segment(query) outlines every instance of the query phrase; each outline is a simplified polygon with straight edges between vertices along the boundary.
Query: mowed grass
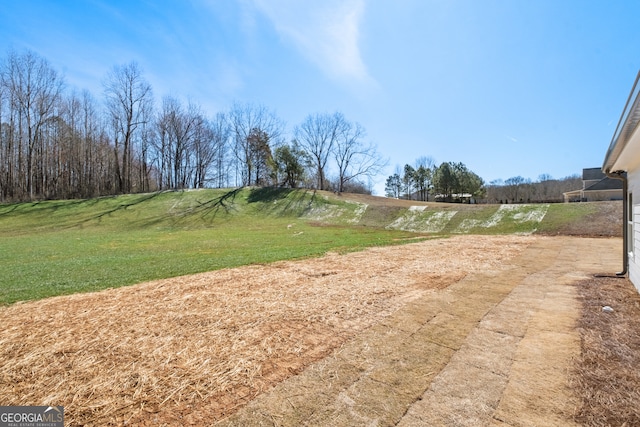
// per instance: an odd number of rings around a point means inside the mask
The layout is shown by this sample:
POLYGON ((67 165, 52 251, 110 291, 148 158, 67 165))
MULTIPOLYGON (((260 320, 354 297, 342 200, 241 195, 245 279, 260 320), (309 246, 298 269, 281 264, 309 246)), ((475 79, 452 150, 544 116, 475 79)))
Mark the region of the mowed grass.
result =
POLYGON ((426 218, 436 212, 456 212, 438 232, 413 232, 387 226, 406 215, 411 202, 389 199, 340 196, 308 190, 260 189, 226 189, 127 195, 86 200, 54 201, 0 205, 0 305, 79 292, 94 291, 152 280, 244 265, 320 256, 329 251, 346 252, 369 247, 414 242, 416 238, 457 234, 503 234, 522 233, 604 235, 598 231, 611 226, 612 221, 621 221, 621 214, 610 203, 554 204, 543 208, 546 213, 541 222, 525 220, 541 209, 541 205, 520 205, 516 206, 432 204, 420 214, 426 218))
POLYGON ((207 190, 107 197, 89 200, 57 201, 0 205, 0 304, 117 287, 145 281, 244 265, 319 256, 329 251, 348 252, 372 246, 396 244, 416 234, 403 231, 348 225, 350 215, 358 206, 349 203, 329 202, 312 191, 297 191, 258 189, 238 190, 207 190), (333 225, 310 222, 304 215, 317 209, 335 214, 333 225))
MULTIPOLYGON (((590 215, 597 214, 598 210, 602 203, 573 203, 569 204, 551 204, 544 221, 540 224, 540 231, 543 232, 553 234, 555 231, 560 230, 568 225, 581 225, 585 228, 589 227, 587 220, 590 215)), ((621 200, 618 204, 622 204, 621 200)))

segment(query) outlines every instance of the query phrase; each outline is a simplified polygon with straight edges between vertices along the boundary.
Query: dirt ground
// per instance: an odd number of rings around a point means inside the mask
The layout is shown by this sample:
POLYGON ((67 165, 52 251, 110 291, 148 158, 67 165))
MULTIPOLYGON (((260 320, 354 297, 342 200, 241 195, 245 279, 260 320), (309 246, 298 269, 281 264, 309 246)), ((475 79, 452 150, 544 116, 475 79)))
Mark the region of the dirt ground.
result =
POLYGON ((6 405, 64 405, 66 425, 191 425, 248 426, 459 425, 526 426, 575 424, 584 398, 574 388, 575 362, 582 352, 579 324, 582 309, 578 285, 596 273, 617 271, 620 267, 621 239, 515 236, 460 236, 342 255, 332 254, 316 259, 239 268, 153 282, 95 293, 66 296, 0 308, 0 402, 6 405))

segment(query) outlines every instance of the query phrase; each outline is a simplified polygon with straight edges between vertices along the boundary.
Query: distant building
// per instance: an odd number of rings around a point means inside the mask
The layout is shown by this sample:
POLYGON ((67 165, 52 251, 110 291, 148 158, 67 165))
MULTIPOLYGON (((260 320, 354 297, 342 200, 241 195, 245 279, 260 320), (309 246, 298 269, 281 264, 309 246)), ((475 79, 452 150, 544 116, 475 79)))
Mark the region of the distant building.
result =
POLYGON ((445 202, 458 203, 475 204, 476 201, 472 194, 466 193, 455 193, 450 195, 436 194, 434 196, 434 200, 437 202, 445 202))
POLYGON ((605 175, 601 168, 584 168, 582 175, 582 189, 572 191, 563 193, 565 202, 583 202, 600 201, 623 200, 623 188, 622 181, 617 179, 613 179, 605 175))

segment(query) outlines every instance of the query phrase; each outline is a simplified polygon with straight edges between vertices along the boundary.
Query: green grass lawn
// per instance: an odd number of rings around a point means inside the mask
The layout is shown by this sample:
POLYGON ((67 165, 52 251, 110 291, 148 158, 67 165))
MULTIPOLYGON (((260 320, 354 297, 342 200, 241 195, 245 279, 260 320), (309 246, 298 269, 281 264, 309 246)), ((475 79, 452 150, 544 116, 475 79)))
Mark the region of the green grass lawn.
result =
MULTIPOLYGON (((243 265, 318 256, 330 251, 352 251, 371 246, 395 244, 415 234, 370 227, 359 227, 339 225, 314 225, 300 217, 305 211, 328 202, 309 191, 279 192, 246 189, 241 191, 209 190, 121 196, 77 201, 51 201, 0 206, 0 304, 10 304, 17 301, 123 286, 144 281, 243 265)), ((340 208, 347 213, 355 208, 346 203, 340 208)))
POLYGON ((311 190, 262 189, 184 191, 105 197, 88 200, 53 201, 0 205, 0 305, 58 295, 98 290, 152 280, 243 265, 320 256, 328 251, 347 252, 373 246, 416 242, 415 237, 444 236, 454 234, 500 234, 541 232, 548 234, 584 234, 597 227, 598 213, 605 205, 591 204, 519 205, 515 206, 435 204, 420 212, 410 212, 417 228, 437 212, 454 214, 438 232, 409 232, 388 225, 408 214, 408 204, 397 205, 391 200, 369 206, 311 190), (547 212, 542 222, 531 220, 541 211, 547 212))
POLYGON ((543 222, 540 226, 540 231, 552 233, 556 230, 561 229, 569 224, 573 225, 584 224, 585 228, 589 226, 584 220, 590 215, 596 214, 598 210, 598 203, 572 203, 570 204, 555 204, 551 205, 543 222))

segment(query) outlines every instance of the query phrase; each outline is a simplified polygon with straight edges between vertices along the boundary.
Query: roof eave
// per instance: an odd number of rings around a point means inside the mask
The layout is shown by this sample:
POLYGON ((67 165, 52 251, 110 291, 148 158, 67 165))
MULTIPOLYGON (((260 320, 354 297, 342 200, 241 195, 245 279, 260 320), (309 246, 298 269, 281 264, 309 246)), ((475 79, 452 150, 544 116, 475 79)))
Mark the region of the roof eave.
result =
POLYGON ((627 145, 633 133, 640 122, 640 85, 638 85, 640 78, 640 72, 638 72, 634 83, 613 136, 610 145, 608 149, 603 163, 602 170, 605 174, 616 171, 616 164, 622 152, 627 145))

